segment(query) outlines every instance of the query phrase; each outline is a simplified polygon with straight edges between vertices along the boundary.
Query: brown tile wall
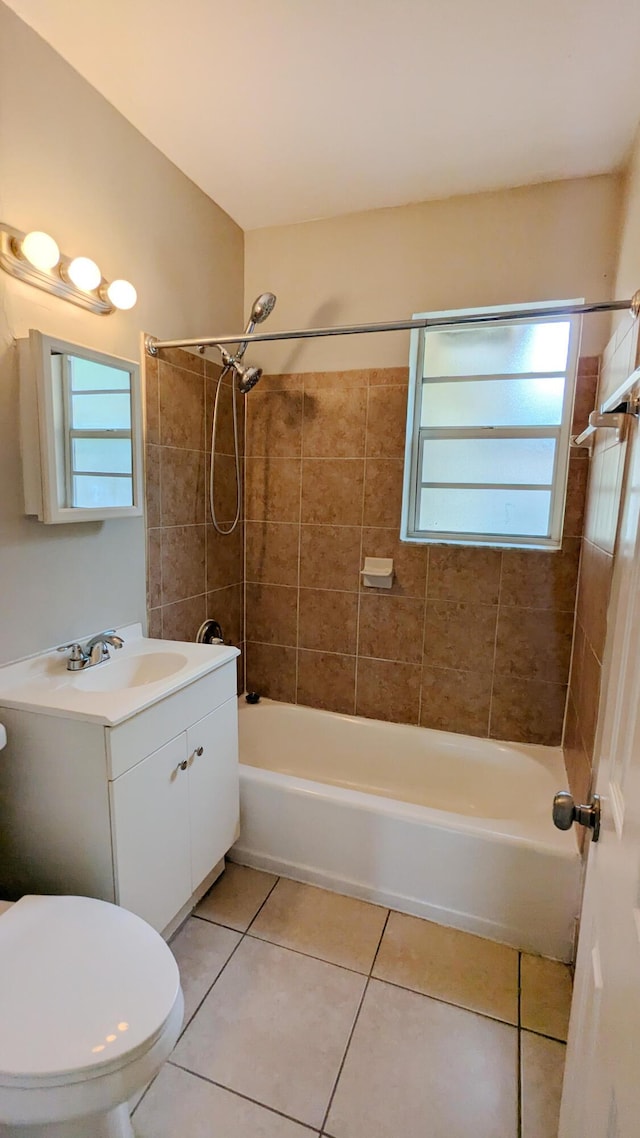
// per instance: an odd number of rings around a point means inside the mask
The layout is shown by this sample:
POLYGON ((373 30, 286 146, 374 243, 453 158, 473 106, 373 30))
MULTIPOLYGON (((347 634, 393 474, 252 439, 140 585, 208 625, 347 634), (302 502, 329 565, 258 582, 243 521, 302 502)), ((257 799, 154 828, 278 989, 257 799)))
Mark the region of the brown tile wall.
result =
MULTIPOLYGON (((408 374, 406 368, 264 377, 247 401, 246 466, 246 592, 247 686, 273 698, 332 710, 503 739, 558 744, 562 737, 571 649, 588 461, 587 452, 572 453, 563 551, 555 553, 401 544, 399 534, 408 374), (362 589, 359 572, 366 555, 394 557, 396 577, 391 591, 362 589)), ((575 430, 581 430, 594 403, 597 361, 583 360, 580 365, 575 430)))
MULTIPOLYGON (((208 483, 211 455, 211 431, 215 385, 220 369, 214 364, 183 350, 162 350, 157 360, 145 354, 145 458, 147 525, 147 592, 149 636, 192 641, 205 618, 219 619, 227 641, 242 647, 244 625, 243 602, 243 521, 231 537, 220 537, 211 523, 208 501, 208 483)), ((231 388, 224 382, 216 454, 217 489, 216 500, 221 521, 227 524, 234 518, 235 506, 231 388)), ((243 442, 244 423, 240 418, 240 446, 243 442)), ((244 416, 243 398, 238 396, 240 413, 244 416)))
MULTIPOLYGON (((575 633, 564 741, 564 750, 571 791, 579 801, 587 801, 591 787, 595 740, 600 696, 602 665, 619 514, 622 498, 626 444, 616 442, 613 432, 600 431, 596 435, 591 458, 586 501, 584 532, 579 577, 575 633)), ((624 325, 612 339, 603 356, 598 398, 598 403, 619 386, 637 365, 636 350, 638 331, 624 325)))

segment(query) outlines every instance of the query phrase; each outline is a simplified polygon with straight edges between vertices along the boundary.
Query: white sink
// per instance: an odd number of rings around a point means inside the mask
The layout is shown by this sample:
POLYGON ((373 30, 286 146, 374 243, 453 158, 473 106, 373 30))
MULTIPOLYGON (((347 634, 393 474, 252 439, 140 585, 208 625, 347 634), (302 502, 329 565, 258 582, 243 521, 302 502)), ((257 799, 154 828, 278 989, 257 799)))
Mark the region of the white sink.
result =
POLYGON ((152 639, 143 636, 140 623, 116 629, 124 642, 123 648, 111 652, 110 660, 76 673, 67 669, 68 657, 53 649, 34 657, 0 668, 0 708, 5 707, 75 718, 108 726, 114 726, 231 661, 240 654, 235 647, 152 639))
POLYGON ((76 686, 87 691, 117 691, 154 683, 173 675, 182 669, 188 662, 187 656, 182 653, 162 651, 131 655, 122 659, 115 658, 76 674, 74 678, 76 686))

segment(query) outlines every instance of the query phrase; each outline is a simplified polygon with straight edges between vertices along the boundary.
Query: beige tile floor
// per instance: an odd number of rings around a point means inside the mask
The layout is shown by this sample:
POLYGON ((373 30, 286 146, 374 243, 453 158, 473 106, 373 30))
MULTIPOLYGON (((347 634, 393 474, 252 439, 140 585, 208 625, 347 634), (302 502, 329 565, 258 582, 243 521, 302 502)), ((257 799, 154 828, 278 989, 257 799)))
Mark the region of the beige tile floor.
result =
POLYGON ((327 1138, 473 1138, 556 1138, 571 985, 568 968, 467 934, 231 863, 172 941, 185 993, 185 1026, 174 1053, 133 1111, 136 1138, 301 1138, 313 1134, 327 1138))

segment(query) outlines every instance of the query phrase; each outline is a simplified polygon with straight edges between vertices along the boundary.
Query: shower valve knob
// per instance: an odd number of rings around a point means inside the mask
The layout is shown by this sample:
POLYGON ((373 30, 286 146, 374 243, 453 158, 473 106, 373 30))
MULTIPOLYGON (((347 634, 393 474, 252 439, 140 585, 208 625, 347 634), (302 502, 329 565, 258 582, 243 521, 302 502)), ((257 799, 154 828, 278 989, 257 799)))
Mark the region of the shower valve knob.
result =
POLYGON ((600 831, 601 807, 600 798, 597 794, 592 796, 590 803, 576 806, 573 796, 567 791, 560 791, 554 796, 552 813, 554 825, 560 830, 569 830, 574 822, 592 830, 592 841, 598 842, 600 831))

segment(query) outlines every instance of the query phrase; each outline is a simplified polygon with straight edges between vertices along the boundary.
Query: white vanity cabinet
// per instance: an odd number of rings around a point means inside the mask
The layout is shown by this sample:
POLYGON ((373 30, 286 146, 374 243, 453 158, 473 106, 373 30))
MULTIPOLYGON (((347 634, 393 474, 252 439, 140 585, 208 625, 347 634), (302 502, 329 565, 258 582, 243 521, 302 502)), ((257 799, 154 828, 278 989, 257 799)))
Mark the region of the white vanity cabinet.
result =
POLYGON ((165 929, 232 845, 237 834, 238 807, 237 704, 233 698, 109 783, 117 902, 138 914, 158 929, 165 929))
POLYGON ((87 721, 86 717, 24 709, 0 698, 0 720, 7 728, 8 746, 0 755, 0 897, 13 898, 29 892, 77 893, 118 903, 141 916, 160 931, 171 931, 220 873, 224 856, 239 833, 239 783, 235 649, 224 649, 223 662, 203 675, 119 721, 87 721))

